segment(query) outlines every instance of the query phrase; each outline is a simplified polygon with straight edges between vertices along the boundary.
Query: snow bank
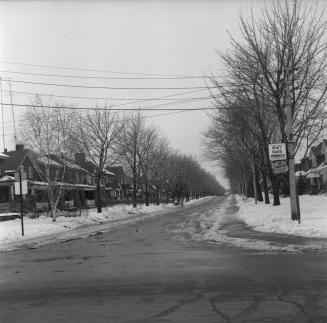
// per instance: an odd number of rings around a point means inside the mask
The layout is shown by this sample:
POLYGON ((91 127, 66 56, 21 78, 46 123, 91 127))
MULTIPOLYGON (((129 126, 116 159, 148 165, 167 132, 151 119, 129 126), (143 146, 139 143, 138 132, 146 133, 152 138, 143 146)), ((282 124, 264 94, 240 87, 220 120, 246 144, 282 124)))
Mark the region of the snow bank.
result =
MULTIPOLYGON (((275 207, 261 203, 255 204, 253 199, 249 199, 245 201, 237 196, 235 201, 233 196, 229 196, 220 206, 218 209, 208 210, 206 213, 199 216, 199 225, 193 219, 179 228, 179 231, 188 232, 193 239, 199 241, 204 241, 254 250, 261 252, 299 252, 317 250, 325 250, 327 247, 327 242, 313 240, 305 243, 285 243, 274 241, 270 241, 268 236, 263 239, 260 235, 254 234, 250 234, 251 237, 242 237, 230 236, 231 230, 246 230, 245 222, 252 230, 273 233, 283 233, 289 235, 293 235, 314 238, 327 238, 327 196, 300 196, 300 202, 302 217, 302 223, 300 224, 290 219, 290 207, 288 198, 281 198, 281 206, 275 207)), ((295 239, 289 239, 291 242, 295 239)))
POLYGON ((253 199, 249 199, 245 201, 238 199, 240 208, 239 212, 240 218, 250 226, 253 230, 265 232, 275 232, 313 238, 327 238, 327 195, 300 195, 301 225, 296 221, 291 221, 290 210, 290 198, 281 198, 281 205, 279 206, 267 205, 261 202, 262 203, 255 204, 253 199))
MULTIPOLYGON (((52 222, 51 217, 42 216, 32 219, 24 216, 24 236, 21 235, 21 220, 17 219, 3 222, 0 222, 0 250, 14 250, 23 245, 30 246, 37 246, 46 243, 59 241, 72 238, 87 236, 93 232, 102 230, 107 231, 116 226, 134 222, 153 216, 158 215, 170 209, 176 208, 181 206, 175 206, 171 204, 165 205, 151 205, 147 207, 143 205, 135 209, 128 205, 122 205, 104 208, 102 213, 97 213, 97 209, 82 210, 81 216, 73 217, 67 217, 61 216, 57 217, 56 222, 52 222)), ((183 205, 187 207, 194 204, 203 202, 205 199, 193 200, 183 205)))

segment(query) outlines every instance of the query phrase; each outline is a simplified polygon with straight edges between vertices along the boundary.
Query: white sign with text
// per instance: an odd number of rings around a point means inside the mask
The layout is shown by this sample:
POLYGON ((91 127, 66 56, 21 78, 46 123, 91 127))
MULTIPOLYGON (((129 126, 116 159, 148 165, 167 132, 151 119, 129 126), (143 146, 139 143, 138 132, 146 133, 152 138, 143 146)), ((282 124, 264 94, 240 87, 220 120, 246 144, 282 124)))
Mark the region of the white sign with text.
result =
POLYGON ((286 147, 285 143, 280 143, 276 144, 269 144, 269 156, 271 161, 282 160, 286 160, 286 147))

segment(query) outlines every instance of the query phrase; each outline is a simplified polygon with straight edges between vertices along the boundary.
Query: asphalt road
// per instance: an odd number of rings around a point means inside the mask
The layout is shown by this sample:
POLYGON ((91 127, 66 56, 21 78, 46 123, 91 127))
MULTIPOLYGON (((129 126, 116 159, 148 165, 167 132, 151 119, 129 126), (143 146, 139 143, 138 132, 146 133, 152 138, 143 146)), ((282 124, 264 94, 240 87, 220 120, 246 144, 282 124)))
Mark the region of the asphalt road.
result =
POLYGON ((224 198, 215 198, 202 204, 179 209, 167 213, 85 238, 35 248, 0 253, 0 322, 149 322, 185 322, 189 323, 224 322, 294 322, 327 322, 327 254, 323 252, 309 252, 297 254, 277 253, 259 253, 248 250, 192 240, 190 233, 177 230, 183 224, 196 225, 199 214, 220 206, 224 198))

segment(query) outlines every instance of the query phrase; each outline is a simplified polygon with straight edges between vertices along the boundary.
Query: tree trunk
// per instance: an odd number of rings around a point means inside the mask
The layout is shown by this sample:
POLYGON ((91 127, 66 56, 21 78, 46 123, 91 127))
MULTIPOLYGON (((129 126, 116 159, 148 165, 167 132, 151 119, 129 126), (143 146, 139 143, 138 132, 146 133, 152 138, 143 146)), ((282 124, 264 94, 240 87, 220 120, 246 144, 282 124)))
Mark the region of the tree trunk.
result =
POLYGON ((278 184, 278 183, 276 175, 272 174, 270 178, 271 178, 272 185, 273 191, 274 202, 273 203, 274 206, 279 205, 280 205, 279 193, 278 184))
POLYGON ((137 203, 136 199, 137 197, 137 183, 136 178, 137 174, 137 170, 136 166, 137 162, 136 157, 137 159, 136 148, 136 139, 134 139, 134 143, 133 160, 133 208, 137 208, 137 203))
POLYGON ((263 185, 265 200, 265 204, 270 204, 269 194, 268 189, 267 177, 265 172, 265 168, 264 170, 262 165, 262 167, 261 172, 263 180, 263 185))
POLYGON ((262 188, 261 184, 259 180, 259 172, 257 167, 255 167, 256 176, 256 180, 257 194, 258 200, 259 202, 263 202, 262 188))
POLYGON ((147 174, 145 177, 145 183, 144 181, 145 185, 145 202, 146 206, 149 206, 149 194, 148 185, 147 174))
POLYGON ((136 176, 136 172, 134 168, 133 173, 133 196, 132 194, 133 200, 133 208, 136 208, 137 206, 136 200, 137 188, 136 176))
POLYGON ((99 172, 96 177, 96 201, 97 213, 102 213, 102 208, 101 191, 101 175, 99 172))
POLYGON ((160 192, 157 188, 156 195, 157 205, 160 205, 160 192))

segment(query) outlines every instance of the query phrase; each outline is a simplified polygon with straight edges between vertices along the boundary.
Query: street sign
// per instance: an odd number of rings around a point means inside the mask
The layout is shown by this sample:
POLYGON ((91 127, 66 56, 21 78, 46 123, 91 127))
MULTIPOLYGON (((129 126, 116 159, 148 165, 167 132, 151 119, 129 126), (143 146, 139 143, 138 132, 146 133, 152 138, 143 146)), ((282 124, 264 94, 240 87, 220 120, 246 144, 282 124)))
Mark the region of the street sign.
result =
POLYGON ((285 160, 275 160, 277 161, 272 161, 272 164, 273 172, 276 174, 284 173, 288 171, 288 167, 285 160))
POLYGON ((27 181, 27 177, 26 173, 25 173, 22 165, 21 165, 18 172, 15 172, 14 176, 15 178, 15 195, 19 195, 20 197, 20 214, 21 220, 22 236, 24 236, 24 232, 23 207, 23 195, 26 195, 28 192, 27 181))
POLYGON ((276 144, 269 144, 269 156, 271 161, 284 160, 286 160, 286 147, 285 143, 280 143, 276 144))
MULTIPOLYGON (((27 181, 25 180, 26 181, 22 181, 22 195, 24 195, 28 193, 27 181)), ((15 195, 20 195, 20 184, 19 182, 15 182, 15 195)))
MULTIPOLYGON (((27 181, 27 177, 26 172, 21 171, 21 181, 22 191, 22 195, 24 195, 28 193, 27 181)), ((19 172, 15 172, 14 176, 15 178, 15 195, 20 195, 20 174, 19 172)))
MULTIPOLYGON (((27 180, 27 176, 26 172, 22 171, 21 172, 21 179, 22 181, 26 181, 27 180)), ((15 172, 14 175, 15 181, 18 182, 20 181, 20 172, 18 171, 19 172, 15 172)))

